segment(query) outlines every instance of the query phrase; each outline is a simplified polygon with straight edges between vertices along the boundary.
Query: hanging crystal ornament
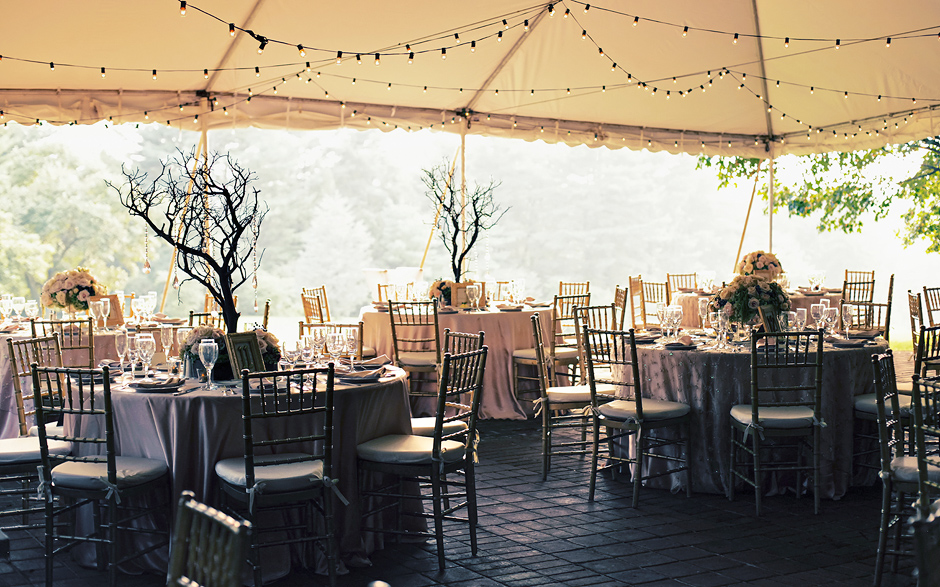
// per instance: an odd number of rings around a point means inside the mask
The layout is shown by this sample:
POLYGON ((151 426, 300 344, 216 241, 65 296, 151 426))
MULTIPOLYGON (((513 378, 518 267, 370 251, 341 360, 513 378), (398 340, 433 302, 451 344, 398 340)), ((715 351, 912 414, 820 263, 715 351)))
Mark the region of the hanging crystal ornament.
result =
POLYGON ((141 271, 145 274, 149 274, 151 271, 151 266, 149 258, 149 243, 148 232, 145 226, 144 239, 144 254, 145 260, 141 271))
POLYGON ((258 313, 258 301, 257 290, 258 286, 257 271, 258 266, 257 251, 257 242, 260 228, 257 217, 253 218, 252 227, 252 234, 253 232, 252 243, 253 271, 252 283, 254 299, 254 312, 258 313))
POLYGON ((180 285, 180 281, 178 277, 178 268, 175 262, 177 253, 174 249, 174 259, 173 274, 173 278, 172 287, 175 289, 179 289, 180 285))

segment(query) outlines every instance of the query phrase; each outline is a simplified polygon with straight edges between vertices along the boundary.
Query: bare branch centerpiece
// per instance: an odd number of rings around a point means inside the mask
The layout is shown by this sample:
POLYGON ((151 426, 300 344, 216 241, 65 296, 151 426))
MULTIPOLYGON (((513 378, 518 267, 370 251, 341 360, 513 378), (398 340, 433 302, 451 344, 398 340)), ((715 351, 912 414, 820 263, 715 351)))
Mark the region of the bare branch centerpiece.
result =
POLYGON ((123 206, 134 216, 141 218, 152 233, 176 249, 176 267, 187 276, 181 283, 192 280, 204 286, 220 306, 228 333, 236 333, 239 316, 234 299, 234 291, 248 280, 256 270, 263 253, 255 251, 261 223, 268 210, 267 206, 259 201, 259 191, 250 185, 258 176, 239 165, 228 153, 199 157, 194 150, 188 153, 179 150, 177 155, 163 162, 161 171, 153 181, 148 181, 147 174, 137 169, 130 171, 121 168, 127 184, 123 187, 107 184, 117 191, 123 206))
MULTIPOLYGON (((438 280, 432 286, 430 294, 449 304, 459 305, 467 303, 466 287, 471 281, 464 282, 470 253, 484 232, 494 227, 508 210, 495 202, 493 194, 500 183, 492 180, 486 185, 475 185, 473 189, 464 193, 459 185, 455 185, 455 169, 446 163, 424 171, 423 181, 427 189, 426 196, 437 210, 435 222, 440 238, 451 257, 451 269, 454 281, 438 280)), ((485 291, 481 297, 485 301, 485 291)))

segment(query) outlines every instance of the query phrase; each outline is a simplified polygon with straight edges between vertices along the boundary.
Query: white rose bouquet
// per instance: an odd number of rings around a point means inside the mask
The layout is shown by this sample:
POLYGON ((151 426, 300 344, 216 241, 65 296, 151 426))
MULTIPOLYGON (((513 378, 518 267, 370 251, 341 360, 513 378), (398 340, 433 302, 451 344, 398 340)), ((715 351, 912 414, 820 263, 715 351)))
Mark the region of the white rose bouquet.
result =
POLYGON ((428 293, 429 297, 440 300, 443 305, 450 305, 451 301, 451 294, 453 282, 451 281, 440 279, 441 280, 434 281, 431 286, 428 293))
POLYGON ((773 278, 780 274, 783 270, 781 264, 775 255, 761 250, 749 253, 738 263, 737 272, 741 275, 751 275, 758 271, 765 272, 773 278))
POLYGON ((62 309, 74 311, 88 310, 88 299, 93 296, 107 294, 107 287, 99 283, 87 268, 78 267, 78 268, 57 273, 44 284, 41 292, 40 303, 47 308, 62 309))
POLYGON ((710 310, 724 312, 732 322, 746 323, 758 315, 758 307, 770 305, 777 313, 791 309, 789 299, 785 291, 776 283, 768 281, 760 276, 750 275, 738 275, 712 298, 709 304, 710 310))

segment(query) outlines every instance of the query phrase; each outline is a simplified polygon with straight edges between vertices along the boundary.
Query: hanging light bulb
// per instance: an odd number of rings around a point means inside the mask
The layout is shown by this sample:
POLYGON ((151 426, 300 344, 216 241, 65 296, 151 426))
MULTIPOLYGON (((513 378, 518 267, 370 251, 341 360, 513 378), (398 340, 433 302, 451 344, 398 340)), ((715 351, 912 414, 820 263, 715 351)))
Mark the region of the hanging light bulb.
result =
POLYGON ((497 37, 497 41, 500 42, 502 41, 502 37, 503 35, 502 31, 499 31, 497 37))
POLYGON ((414 52, 410 52, 409 54, 408 61, 409 64, 412 64, 414 60, 414 52))
POLYGON ((836 39, 835 45, 835 49, 837 50, 840 49, 841 45, 841 41, 840 39, 836 39))
POLYGON ((586 30, 582 30, 582 40, 586 40, 587 36, 586 30))
POLYGON ((689 29, 689 27, 688 26, 684 26, 682 34, 683 37, 687 37, 689 29))
POLYGON ((460 38, 458 33, 455 33, 454 35, 456 44, 460 44, 460 38))
POLYGON ((104 67, 101 67, 100 73, 101 71, 101 77, 104 78, 106 77, 106 71, 104 67))
POLYGON ((55 70, 55 67, 53 62, 50 62, 50 70, 53 71, 55 70))
POLYGON ((236 28, 234 24, 235 23, 229 23, 229 32, 230 36, 234 37, 236 32, 236 28))
POLYGON ((549 4, 548 7, 548 12, 550 17, 554 17, 555 13, 554 6, 553 4, 549 4))
POLYGON ((186 15, 187 6, 187 2, 183 0, 181 0, 180 3, 180 13, 182 17, 185 17, 186 15))
POLYGON ((337 51, 336 62, 337 64, 341 64, 343 56, 343 52, 341 51, 337 51))
POLYGON ((377 66, 381 65, 380 56, 380 54, 379 53, 375 53, 375 55, 374 64, 377 66))
POLYGON ((259 45, 258 50, 257 50, 259 54, 263 54, 265 48, 268 42, 267 38, 261 36, 259 45))
POLYGON ((506 19, 504 19, 503 18, 502 23, 505 29, 509 30, 509 25, 506 19))
POLYGON ((260 68, 256 66, 254 69, 255 71, 256 77, 260 77, 260 68))
POLYGON ((157 71, 155 68, 152 72, 152 78, 153 80, 157 80, 157 71))
POLYGON ((785 48, 788 48, 790 43, 790 38, 786 36, 784 44, 785 48))
POLYGON ((475 40, 473 40, 472 42, 471 40, 470 51, 471 52, 475 52, 476 44, 475 40))
POLYGON ((446 60, 446 48, 442 48, 441 51, 441 56, 442 60, 446 60))
POLYGON ((570 13, 570 9, 566 8, 565 12, 563 16, 563 17, 567 19, 569 17, 570 13))
POLYGON ((526 20, 524 20, 524 31, 526 31, 526 33, 529 29, 529 22, 526 18, 526 20))
POLYGON ((204 78, 207 79, 208 79, 209 76, 208 71, 207 69, 204 69, 204 78))
POLYGON ((639 21, 639 17, 637 16, 634 18, 633 25, 635 27, 638 25, 639 21))
POLYGON ((891 46, 891 39, 889 36, 886 40, 886 48, 890 48, 891 46))
POLYGON ((734 33, 734 34, 732 42, 733 44, 737 44, 739 38, 739 34, 738 33, 734 33))

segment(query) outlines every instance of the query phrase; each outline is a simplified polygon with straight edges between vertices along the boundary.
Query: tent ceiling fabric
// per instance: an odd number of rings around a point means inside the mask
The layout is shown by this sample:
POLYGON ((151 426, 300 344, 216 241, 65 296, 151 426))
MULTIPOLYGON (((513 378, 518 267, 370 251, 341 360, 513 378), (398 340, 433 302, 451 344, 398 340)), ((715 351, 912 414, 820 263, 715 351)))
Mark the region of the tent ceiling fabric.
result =
POLYGON ((178 0, 140 2, 101 0, 92 3, 35 1, 16 4, 16 16, 0 23, 0 106, 5 119, 29 124, 38 119, 53 123, 158 122, 193 130, 249 126, 284 129, 382 128, 434 128, 459 133, 462 112, 469 116, 469 133, 616 148, 761 157, 877 147, 938 134, 935 109, 940 103, 940 6, 936 0, 913 0, 888 6, 876 0, 819 0, 634 1, 603 0, 592 6, 570 1, 537 4, 515 0, 445 1, 316 3, 294 0, 201 0, 190 2, 183 18, 178 0), (268 40, 263 54, 257 53, 262 37, 268 40), (239 27, 231 37, 228 22, 239 27))

